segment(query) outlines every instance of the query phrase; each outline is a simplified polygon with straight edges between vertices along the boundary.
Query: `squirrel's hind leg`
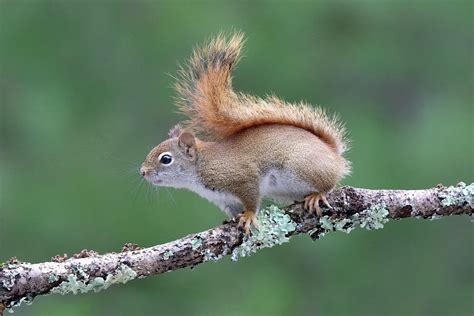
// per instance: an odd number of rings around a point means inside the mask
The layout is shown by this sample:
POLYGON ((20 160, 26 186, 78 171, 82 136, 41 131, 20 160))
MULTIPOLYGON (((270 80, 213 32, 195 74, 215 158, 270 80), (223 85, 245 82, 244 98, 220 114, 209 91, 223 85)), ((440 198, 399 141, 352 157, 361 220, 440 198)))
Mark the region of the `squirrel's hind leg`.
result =
POLYGON ((321 217, 322 213, 321 209, 319 205, 319 201, 323 201, 324 205, 331 209, 332 208, 325 196, 325 193, 314 192, 305 197, 304 202, 304 209, 310 212, 311 213, 316 212, 319 217, 321 217))

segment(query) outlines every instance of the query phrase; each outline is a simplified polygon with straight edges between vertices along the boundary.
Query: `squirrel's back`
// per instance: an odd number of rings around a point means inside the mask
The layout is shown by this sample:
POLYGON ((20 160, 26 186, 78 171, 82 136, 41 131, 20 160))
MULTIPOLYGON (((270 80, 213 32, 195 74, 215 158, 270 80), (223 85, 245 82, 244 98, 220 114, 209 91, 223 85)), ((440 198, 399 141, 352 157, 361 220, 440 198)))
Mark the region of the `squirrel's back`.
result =
POLYGON ((232 192, 242 181, 246 186, 259 191, 263 195, 284 203, 302 200, 307 195, 313 192, 315 187, 320 192, 328 192, 348 173, 348 165, 346 160, 335 152, 320 139, 309 132, 300 128, 289 125, 267 124, 249 128, 228 137, 218 142, 205 142, 201 144, 198 165, 199 178, 206 187, 216 187, 225 192, 232 192))
POLYGON ((244 41, 242 33, 236 33, 228 38, 221 34, 204 46, 196 49, 186 65, 181 68, 176 88, 179 95, 178 100, 178 107, 190 118, 187 122, 188 127, 211 140, 217 140, 225 138, 251 127, 269 124, 276 124, 289 125, 306 130, 317 136, 338 154, 342 155, 347 149, 347 143, 343 126, 335 117, 326 115, 323 109, 302 103, 296 104, 289 104, 273 96, 260 98, 234 92, 232 88, 231 77, 232 72, 239 60, 244 41))

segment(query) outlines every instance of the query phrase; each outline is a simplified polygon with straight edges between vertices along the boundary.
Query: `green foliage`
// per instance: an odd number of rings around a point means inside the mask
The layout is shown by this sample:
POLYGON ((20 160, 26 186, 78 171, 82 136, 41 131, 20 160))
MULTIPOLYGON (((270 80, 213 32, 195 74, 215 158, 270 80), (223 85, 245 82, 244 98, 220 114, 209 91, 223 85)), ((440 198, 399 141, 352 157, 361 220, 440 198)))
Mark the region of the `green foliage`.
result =
MULTIPOLYGON (((472 143, 472 1, 282 1, 262 2, 228 1, 0 1, 0 262, 14 256, 29 262, 47 261, 56 254, 75 253, 85 248, 103 252, 118 251, 129 241, 144 247, 165 242, 218 225, 226 216, 206 201, 187 191, 155 189, 141 182, 137 170, 148 150, 165 138, 168 130, 180 119, 173 105, 172 77, 193 46, 222 30, 240 29, 248 35, 245 53, 232 82, 236 89, 259 95, 273 93, 289 101, 304 100, 340 114, 350 132, 352 148, 347 157, 353 162, 353 174, 343 184, 372 188, 420 188, 474 181, 472 143)), ((313 244, 309 238, 295 237, 289 244, 271 248, 234 263, 229 259, 130 283, 91 295, 41 297, 33 306, 15 309, 15 315, 260 315, 468 315, 472 314, 472 222, 456 217, 431 222, 418 220, 392 221, 376 232, 357 229, 349 234, 330 234, 313 244)), ((347 229, 347 223, 336 223, 336 229, 347 229)))

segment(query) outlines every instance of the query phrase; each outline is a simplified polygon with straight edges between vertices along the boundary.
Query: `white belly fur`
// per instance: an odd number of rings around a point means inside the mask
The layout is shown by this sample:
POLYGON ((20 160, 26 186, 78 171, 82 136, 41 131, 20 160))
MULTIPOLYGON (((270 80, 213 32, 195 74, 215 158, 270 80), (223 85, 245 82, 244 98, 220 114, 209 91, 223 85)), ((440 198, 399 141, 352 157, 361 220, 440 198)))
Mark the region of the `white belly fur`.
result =
MULTIPOLYGON (((280 203, 292 203, 296 201, 302 201, 308 194, 315 192, 314 188, 291 172, 274 169, 272 169, 263 176, 260 185, 260 196, 269 198, 280 203)), ((241 200, 231 193, 214 190, 210 190, 200 183, 193 183, 185 186, 187 188, 197 193, 201 196, 212 202, 231 217, 235 217, 243 211, 241 200)))
POLYGON ((264 175, 260 184, 260 191, 261 195, 272 199, 281 203, 292 203, 296 201, 302 201, 304 197, 316 191, 314 187, 300 178, 290 171, 285 171, 276 169, 272 169, 264 175))
POLYGON ((188 188, 197 193, 201 196, 205 198, 216 205, 230 217, 232 218, 235 217, 243 211, 243 207, 240 201, 236 196, 231 193, 213 190, 208 189, 204 185, 200 184, 196 184, 188 188))

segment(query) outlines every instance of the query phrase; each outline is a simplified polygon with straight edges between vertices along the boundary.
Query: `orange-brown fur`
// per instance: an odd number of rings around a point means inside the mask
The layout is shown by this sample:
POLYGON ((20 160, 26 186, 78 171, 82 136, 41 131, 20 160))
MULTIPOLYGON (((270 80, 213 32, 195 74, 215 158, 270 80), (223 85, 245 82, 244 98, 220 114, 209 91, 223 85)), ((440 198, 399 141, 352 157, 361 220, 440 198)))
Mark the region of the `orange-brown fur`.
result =
POLYGON ((198 166, 198 173, 207 187, 215 187, 230 192, 243 199, 244 205, 251 209, 257 209, 260 198, 259 189, 261 176, 268 170, 272 169, 293 171, 299 178, 311 184, 321 192, 329 192, 345 174, 346 162, 318 138, 305 130, 291 126, 273 124, 271 125, 262 125, 246 129, 218 142, 205 143, 200 152, 200 158, 198 166))
POLYGON ((262 99, 233 91, 231 83, 231 73, 239 59, 243 41, 243 35, 237 32, 228 39, 221 35, 202 48, 197 48, 185 67, 181 68, 180 77, 176 85, 179 96, 178 107, 190 118, 185 124, 188 130, 183 132, 180 128, 173 129, 170 138, 153 149, 143 163, 141 172, 149 181, 159 185, 188 188, 212 200, 231 216, 244 211, 243 222, 247 230, 254 221, 262 196, 269 193, 271 197, 298 200, 306 199, 309 208, 319 210, 318 201, 324 200, 324 194, 333 189, 343 176, 349 173, 349 164, 342 155, 348 147, 343 126, 333 117, 328 117, 321 108, 303 104, 288 104, 273 96, 262 99), (157 160, 161 153, 169 153, 173 158, 173 164, 164 165, 157 160), (199 140, 193 133, 204 138, 199 140))
POLYGON ((227 40, 222 34, 202 48, 197 48, 186 66, 180 70, 180 79, 176 84, 176 88, 179 95, 178 106, 189 118, 187 122, 192 129, 214 140, 225 138, 249 127, 266 124, 283 124, 298 127, 309 131, 324 141, 339 154, 343 154, 347 148, 347 142, 344 138, 345 130, 336 118, 327 116, 321 107, 313 107, 303 103, 295 104, 289 104, 272 95, 264 99, 240 93, 235 93, 232 88, 231 74, 239 59, 243 44, 243 37, 242 33, 236 33, 227 40))

